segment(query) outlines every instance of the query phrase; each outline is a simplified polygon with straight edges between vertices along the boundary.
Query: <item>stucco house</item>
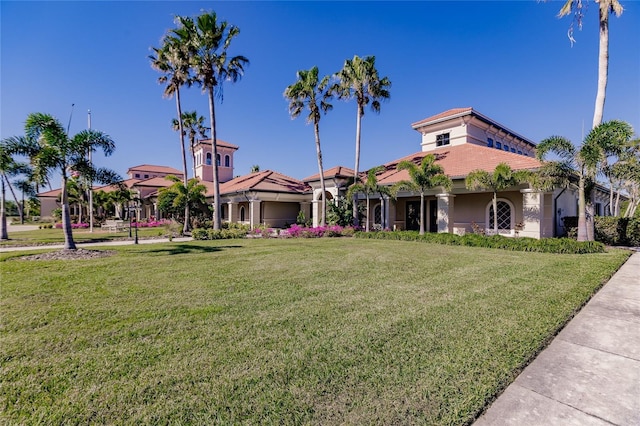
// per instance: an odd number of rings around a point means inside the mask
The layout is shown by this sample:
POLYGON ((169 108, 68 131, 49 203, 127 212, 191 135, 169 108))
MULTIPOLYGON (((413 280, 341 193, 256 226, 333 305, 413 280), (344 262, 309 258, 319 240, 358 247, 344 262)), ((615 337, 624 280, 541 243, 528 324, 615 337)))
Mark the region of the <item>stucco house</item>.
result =
MULTIPOLYGON (((437 187, 425 195, 425 229, 429 232, 467 233, 480 226, 490 233, 493 227, 492 193, 488 191, 469 191, 465 185, 465 178, 473 170, 480 169, 492 172, 498 164, 505 162, 515 170, 536 170, 541 164, 535 157, 536 144, 530 140, 472 108, 452 109, 413 123, 411 127, 420 134, 419 151, 386 163, 377 177, 379 184, 391 186, 402 180, 409 180, 408 172, 396 169, 399 163, 406 160, 419 164, 427 154, 432 154, 454 183, 448 193, 437 187)), ((295 222, 300 210, 317 226, 320 216, 321 194, 319 173, 300 180, 269 170, 233 177, 234 156, 240 147, 218 139, 216 161, 219 177, 222 214, 223 221, 254 226, 284 227, 295 222)), ((511 236, 547 237, 563 234, 563 216, 577 216, 577 187, 561 188, 542 193, 523 184, 499 193, 496 217, 500 234, 511 236)), ((372 199, 366 216, 371 228, 412 230, 419 228, 420 206, 419 194, 404 191, 397 194, 395 201, 383 196, 372 199)), ((162 216, 157 207, 158 190, 173 183, 164 177, 169 174, 183 177, 179 170, 163 166, 141 165, 130 168, 125 183, 143 201, 137 213, 138 219, 162 216)), ((213 171, 214 163, 211 139, 200 140, 194 149, 196 177, 207 187, 206 196, 208 202, 213 202, 213 171)), ((353 170, 342 165, 324 170, 325 187, 327 202, 336 202, 345 195, 353 177, 353 170)), ((596 214, 606 211, 609 193, 599 186, 595 193, 596 214)), ((39 194, 44 206, 60 194, 58 190, 39 194)), ((364 193, 357 197, 364 207, 364 193)), ((366 170, 360 176, 366 179, 366 170)))

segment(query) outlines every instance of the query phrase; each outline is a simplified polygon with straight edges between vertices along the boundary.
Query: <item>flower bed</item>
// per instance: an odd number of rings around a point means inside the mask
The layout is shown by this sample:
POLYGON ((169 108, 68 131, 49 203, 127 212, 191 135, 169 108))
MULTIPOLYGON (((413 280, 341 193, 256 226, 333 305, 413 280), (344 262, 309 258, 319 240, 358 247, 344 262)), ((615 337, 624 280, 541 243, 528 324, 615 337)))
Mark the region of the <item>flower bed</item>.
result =
MULTIPOLYGON (((71 225, 72 229, 84 229, 89 228, 89 224, 87 223, 72 223, 71 225)), ((55 226, 56 229, 61 229, 63 228, 62 223, 56 223, 55 226)))
POLYGON ((172 223, 171 220, 166 219, 162 219, 160 220, 156 220, 140 222, 131 222, 131 227, 136 228, 150 228, 163 226, 168 225, 172 223))

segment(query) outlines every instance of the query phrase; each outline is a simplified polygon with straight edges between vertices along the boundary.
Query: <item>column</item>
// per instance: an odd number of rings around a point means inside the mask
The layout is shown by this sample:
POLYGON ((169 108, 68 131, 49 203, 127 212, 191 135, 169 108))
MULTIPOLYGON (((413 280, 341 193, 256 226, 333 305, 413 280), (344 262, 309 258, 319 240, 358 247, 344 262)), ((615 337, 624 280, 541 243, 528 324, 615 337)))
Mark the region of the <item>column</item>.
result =
POLYGON ((442 194, 436 194, 438 210, 437 211, 437 215, 438 233, 453 233, 454 221, 454 201, 455 195, 447 193, 442 194))
POLYGON ((234 202, 229 202, 227 203, 228 209, 228 219, 229 223, 235 223, 237 220, 237 206, 238 204, 234 202))
POLYGON ((318 227, 319 225, 321 205, 321 201, 319 200, 313 200, 312 203, 313 217, 312 226, 314 227, 318 227))
POLYGON ((544 193, 533 189, 524 189, 520 191, 523 195, 522 229, 518 229, 518 235, 540 239, 545 236, 544 221, 544 193))
POLYGON ((260 214, 261 200, 256 200, 254 199, 250 201, 250 226, 253 230, 253 228, 261 225, 260 216, 260 214))

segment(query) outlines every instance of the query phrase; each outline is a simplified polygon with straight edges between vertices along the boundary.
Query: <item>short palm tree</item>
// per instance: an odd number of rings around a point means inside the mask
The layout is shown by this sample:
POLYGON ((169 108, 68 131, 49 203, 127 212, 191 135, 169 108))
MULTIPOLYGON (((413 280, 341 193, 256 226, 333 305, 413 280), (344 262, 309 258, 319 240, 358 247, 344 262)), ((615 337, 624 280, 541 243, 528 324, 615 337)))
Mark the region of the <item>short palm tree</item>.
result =
POLYGON ((514 171, 509 164, 503 162, 497 165, 495 169, 490 173, 485 170, 478 169, 471 172, 466 176, 465 183, 467 188, 473 190, 481 189, 484 190, 491 190, 493 194, 491 216, 493 224, 493 231, 496 236, 498 234, 497 205, 497 199, 498 193, 506 189, 520 184, 526 181, 529 177, 530 173, 527 171, 514 171))
POLYGON ((297 81, 285 89, 284 96, 289 102, 289 112, 292 118, 297 118, 306 107, 308 110, 307 123, 313 123, 314 129, 316 151, 321 189, 321 215, 320 226, 324 226, 326 222, 326 192, 323 168, 319 126, 321 116, 321 112, 325 113, 332 109, 332 105, 328 101, 332 98, 328 90, 329 76, 326 76, 319 80, 318 71, 318 67, 315 66, 309 70, 302 70, 297 72, 297 81))
MULTIPOLYGON (((177 115, 177 125, 179 132, 179 136, 183 167, 183 183, 186 188, 188 177, 185 145, 184 140, 185 132, 183 128, 183 116, 181 108, 180 88, 185 85, 190 86, 192 82, 190 74, 189 59, 187 48, 184 41, 169 36, 165 36, 162 48, 152 48, 155 54, 149 56, 152 67, 163 74, 158 79, 159 84, 166 84, 164 92, 164 96, 170 98, 175 95, 177 115)), ((188 231, 188 223, 189 212, 187 207, 184 213, 186 218, 183 229, 183 233, 188 231)))
MULTIPOLYGON (((365 112, 366 105, 370 104, 371 110, 376 113, 380 112, 381 101, 388 100, 390 96, 389 88, 391 87, 391 82, 388 77, 380 77, 378 71, 375 66, 375 56, 369 56, 362 58, 356 55, 353 59, 345 61, 343 68, 335 75, 338 81, 332 86, 331 91, 337 95, 339 99, 347 100, 355 98, 357 105, 356 138, 355 156, 354 183, 358 183, 359 173, 360 148, 361 134, 361 122, 365 112)), ((354 224, 357 225, 358 218, 357 209, 353 209, 354 224)))
MULTIPOLYGON (((214 98, 214 91, 223 99, 223 85, 225 81, 236 82, 242 77, 245 67, 250 63, 245 56, 229 56, 228 51, 231 42, 240 32, 239 28, 224 21, 219 22, 215 12, 209 12, 198 16, 195 20, 189 17, 177 17, 178 28, 171 30, 171 35, 180 45, 187 46, 189 54, 189 62, 194 75, 194 81, 202 86, 203 92, 208 93, 211 129, 213 158, 217 159, 217 133, 214 98)), ((213 229, 221 229, 221 204, 217 161, 214 160, 213 171, 214 201, 214 218, 213 229)))
POLYGON ((12 138, 12 152, 28 156, 36 176, 47 176, 55 172, 61 173, 61 183, 62 221, 65 239, 64 249, 77 249, 73 239, 69 211, 69 204, 67 186, 70 174, 76 172, 83 176, 87 176, 91 181, 106 184, 112 184, 120 181, 120 177, 113 171, 105 168, 96 168, 87 158, 86 152, 95 152, 98 148, 107 156, 111 155, 115 149, 115 144, 111 138, 104 133, 94 130, 84 130, 69 138, 61 122, 49 114, 33 113, 27 117, 25 125, 26 138, 12 138))
MULTIPOLYGON (((609 39, 609 14, 612 13, 619 17, 623 12, 623 8, 618 0, 595 0, 599 8, 599 49, 598 72, 598 85, 594 111, 592 129, 602 123, 603 114, 606 95, 606 89, 608 77, 609 39)), ((573 13, 581 28, 582 23, 583 11, 586 10, 585 6, 586 0, 567 0, 557 16, 562 17, 573 13)), ((573 27, 570 27, 569 33, 569 37, 572 43, 575 41, 572 34, 573 27)))
MULTIPOLYGON (((205 195, 206 191, 206 187, 195 178, 190 179, 186 188, 181 184, 180 179, 173 175, 169 175, 165 178, 175 183, 169 187, 163 188, 159 191, 158 204, 163 211, 171 213, 176 213, 184 210, 185 203, 189 206, 189 210, 197 210, 201 207, 206 205, 205 195)), ((184 217, 178 219, 184 219, 184 217)))
POLYGON ((366 198, 366 208, 367 216, 365 228, 366 233, 370 230, 370 221, 369 217, 370 213, 370 197, 376 194, 382 197, 383 195, 392 196, 392 189, 388 186, 378 184, 377 175, 387 169, 383 166, 379 166, 369 170, 367 173, 367 178, 365 182, 361 183, 359 182, 351 185, 347 193, 347 198, 353 198, 354 195, 359 192, 364 193, 366 198))
POLYGON ((424 235, 425 231, 425 222, 424 213, 425 207, 424 198, 427 191, 438 187, 442 187, 446 191, 450 190, 452 183, 451 179, 446 175, 442 166, 436 163, 436 157, 432 154, 428 154, 422 160, 419 166, 414 162, 405 160, 398 163, 397 170, 407 170, 411 180, 403 180, 394 185, 393 192, 396 193, 401 190, 406 190, 420 193, 420 235, 424 235))
MULTIPOLYGON (((196 174, 195 169, 195 149, 197 137, 206 138, 208 129, 205 125, 204 116, 198 115, 196 111, 188 111, 183 113, 182 114, 182 123, 184 135, 189 137, 189 145, 192 158, 193 174, 194 178, 196 174)), ((175 131, 180 131, 180 121, 177 119, 172 119, 172 126, 175 131)))

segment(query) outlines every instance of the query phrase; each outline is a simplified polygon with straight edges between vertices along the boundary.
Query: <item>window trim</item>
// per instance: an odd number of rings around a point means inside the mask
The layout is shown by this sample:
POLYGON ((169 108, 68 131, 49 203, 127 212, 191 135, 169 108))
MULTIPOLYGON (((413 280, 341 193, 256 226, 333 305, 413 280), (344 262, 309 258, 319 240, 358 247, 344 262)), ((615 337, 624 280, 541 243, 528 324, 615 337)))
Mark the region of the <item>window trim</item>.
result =
MULTIPOLYGON (((508 199, 504 198, 497 198, 497 205, 501 202, 505 203, 509 206, 510 210, 510 220, 509 229, 498 229, 498 235, 507 235, 511 236, 515 235, 515 207, 513 203, 508 199)), ((493 227, 490 222, 490 213, 493 206, 493 197, 486 206, 485 209, 485 230, 489 233, 493 233, 493 227)))

